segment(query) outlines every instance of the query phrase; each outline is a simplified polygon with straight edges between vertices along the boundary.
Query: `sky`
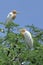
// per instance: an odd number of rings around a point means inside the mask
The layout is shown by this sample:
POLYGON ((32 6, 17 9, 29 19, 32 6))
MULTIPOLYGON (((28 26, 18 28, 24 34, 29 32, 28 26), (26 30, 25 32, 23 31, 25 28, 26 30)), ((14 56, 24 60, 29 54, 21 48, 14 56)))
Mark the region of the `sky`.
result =
POLYGON ((22 26, 29 25, 33 25, 31 24, 35 25, 35 26, 43 29, 43 0, 0 0, 0 21, 5 22, 7 16, 9 12, 13 10, 18 10, 16 11, 20 12, 20 15, 19 13, 14 21, 16 23, 21 25, 22 26))

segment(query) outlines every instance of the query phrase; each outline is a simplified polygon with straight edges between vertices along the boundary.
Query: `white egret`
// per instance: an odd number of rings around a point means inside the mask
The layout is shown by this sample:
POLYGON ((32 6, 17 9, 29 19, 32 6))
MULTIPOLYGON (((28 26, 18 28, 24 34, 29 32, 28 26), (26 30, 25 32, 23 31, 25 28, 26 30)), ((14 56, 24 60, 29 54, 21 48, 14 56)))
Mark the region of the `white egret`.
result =
POLYGON ((33 39, 31 33, 25 29, 21 29, 20 32, 24 37, 25 41, 27 45, 30 49, 33 49, 33 39))
POLYGON ((7 21, 11 21, 15 19, 16 18, 16 14, 18 14, 20 13, 15 10, 14 10, 10 12, 9 13, 7 16, 7 21))

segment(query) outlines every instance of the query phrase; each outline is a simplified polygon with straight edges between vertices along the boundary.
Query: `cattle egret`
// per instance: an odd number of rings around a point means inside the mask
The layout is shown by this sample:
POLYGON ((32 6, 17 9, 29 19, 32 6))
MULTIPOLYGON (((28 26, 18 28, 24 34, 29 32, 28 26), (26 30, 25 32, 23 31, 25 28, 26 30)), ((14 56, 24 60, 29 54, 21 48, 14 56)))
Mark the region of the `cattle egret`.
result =
POLYGON ((14 10, 10 12, 7 17, 7 21, 11 21, 15 19, 16 18, 16 14, 18 14, 20 13, 15 10, 14 10))
POLYGON ((20 32, 24 37, 25 41, 27 45, 30 49, 33 49, 33 39, 31 33, 25 29, 21 29, 20 32))

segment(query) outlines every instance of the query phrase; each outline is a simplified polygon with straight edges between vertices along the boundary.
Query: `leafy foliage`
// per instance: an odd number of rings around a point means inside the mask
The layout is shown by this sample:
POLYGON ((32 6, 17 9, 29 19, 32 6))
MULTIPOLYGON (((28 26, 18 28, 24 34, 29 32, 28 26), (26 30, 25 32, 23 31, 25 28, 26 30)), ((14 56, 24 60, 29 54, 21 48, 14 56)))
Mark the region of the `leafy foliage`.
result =
POLYGON ((22 36, 21 36, 20 32, 18 32, 16 31, 18 27, 20 28, 20 26, 18 24, 16 24, 13 21, 7 22, 5 24, 2 23, 0 23, 1 25, 4 25, 5 28, 3 30, 2 32, 0 27, 0 32, 3 33, 3 35, 5 35, 4 37, 0 37, 0 65, 43 65, 43 44, 42 43, 43 43, 43 30, 39 29, 33 25, 30 26, 28 25, 25 27, 29 29, 33 37, 33 40, 34 40, 34 50, 31 51, 31 50, 27 49, 25 42, 22 36), (15 30, 14 29, 15 29, 15 30), (4 32, 3 32, 4 31, 4 32), (15 33, 16 32, 16 33, 15 33), (6 34, 6 35, 5 34, 6 34))

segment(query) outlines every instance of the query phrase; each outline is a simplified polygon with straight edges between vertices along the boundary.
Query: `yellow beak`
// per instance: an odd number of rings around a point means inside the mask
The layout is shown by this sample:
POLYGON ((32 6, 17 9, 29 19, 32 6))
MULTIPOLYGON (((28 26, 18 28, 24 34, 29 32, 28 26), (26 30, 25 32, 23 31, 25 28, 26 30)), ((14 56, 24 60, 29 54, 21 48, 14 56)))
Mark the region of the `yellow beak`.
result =
POLYGON ((20 12, 16 12, 16 14, 20 14, 20 12))

